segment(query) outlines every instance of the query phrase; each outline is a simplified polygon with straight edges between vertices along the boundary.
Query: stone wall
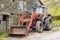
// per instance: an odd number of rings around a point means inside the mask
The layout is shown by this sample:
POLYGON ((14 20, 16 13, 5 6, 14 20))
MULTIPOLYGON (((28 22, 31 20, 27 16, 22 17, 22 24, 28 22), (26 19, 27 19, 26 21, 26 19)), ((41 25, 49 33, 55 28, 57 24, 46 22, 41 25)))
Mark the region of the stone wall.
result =
POLYGON ((9 18, 9 27, 14 25, 18 25, 19 19, 20 19, 20 15, 10 15, 9 18))
POLYGON ((7 27, 10 27, 14 25, 17 25, 19 21, 20 15, 20 10, 18 9, 19 7, 18 3, 19 5, 18 0, 15 0, 14 2, 11 0, 1 0, 1 1, 3 5, 3 9, 1 6, 0 9, 0 27, 3 31, 3 26, 2 28, 3 22, 3 15, 5 15, 9 14, 11 15, 8 15, 7 20, 7 27), (3 14, 2 12, 7 12, 3 14))
POLYGON ((2 25, 3 19, 2 21, 3 17, 0 13, 0 29, 2 29, 2 25))

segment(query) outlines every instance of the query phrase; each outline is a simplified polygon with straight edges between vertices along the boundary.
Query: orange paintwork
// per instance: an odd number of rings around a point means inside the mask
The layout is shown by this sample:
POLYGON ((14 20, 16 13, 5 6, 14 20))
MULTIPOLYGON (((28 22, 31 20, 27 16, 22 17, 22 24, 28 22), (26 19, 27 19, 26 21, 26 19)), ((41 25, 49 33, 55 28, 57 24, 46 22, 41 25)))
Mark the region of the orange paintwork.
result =
POLYGON ((27 28, 28 26, 28 31, 30 31, 32 25, 33 19, 35 22, 36 17, 38 19, 40 19, 41 16, 39 16, 41 15, 35 12, 32 12, 31 14, 31 18, 27 19, 24 19, 27 15, 26 11, 25 13, 22 13, 21 19, 19 21, 18 26, 20 26, 20 23, 25 22, 28 24, 27 28))

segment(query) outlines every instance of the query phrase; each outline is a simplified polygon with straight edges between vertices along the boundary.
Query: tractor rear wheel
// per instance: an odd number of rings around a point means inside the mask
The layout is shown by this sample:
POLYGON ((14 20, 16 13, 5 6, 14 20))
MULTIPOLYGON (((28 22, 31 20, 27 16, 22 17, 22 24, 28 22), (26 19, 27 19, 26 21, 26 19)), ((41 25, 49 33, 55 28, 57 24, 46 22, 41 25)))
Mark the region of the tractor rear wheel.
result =
POLYGON ((43 31, 43 22, 41 21, 37 21, 36 26, 36 30, 38 33, 42 33, 43 31))
POLYGON ((48 31, 52 29, 52 17, 50 16, 48 16, 45 21, 45 30, 48 31))

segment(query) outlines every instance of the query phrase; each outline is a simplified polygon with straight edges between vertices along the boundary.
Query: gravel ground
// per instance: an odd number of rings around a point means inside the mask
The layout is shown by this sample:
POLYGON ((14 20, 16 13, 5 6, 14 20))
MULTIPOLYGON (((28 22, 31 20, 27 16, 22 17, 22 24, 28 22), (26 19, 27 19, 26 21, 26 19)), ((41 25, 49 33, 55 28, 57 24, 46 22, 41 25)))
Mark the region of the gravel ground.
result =
POLYGON ((49 31, 45 31, 42 33, 32 32, 28 34, 30 35, 26 36, 23 36, 22 38, 21 36, 17 37, 19 36, 9 37, 3 40, 60 40, 60 30, 57 29, 58 28, 60 29, 60 27, 57 27, 57 28, 52 28, 55 29, 59 30, 55 32, 51 31, 53 32, 49 31))

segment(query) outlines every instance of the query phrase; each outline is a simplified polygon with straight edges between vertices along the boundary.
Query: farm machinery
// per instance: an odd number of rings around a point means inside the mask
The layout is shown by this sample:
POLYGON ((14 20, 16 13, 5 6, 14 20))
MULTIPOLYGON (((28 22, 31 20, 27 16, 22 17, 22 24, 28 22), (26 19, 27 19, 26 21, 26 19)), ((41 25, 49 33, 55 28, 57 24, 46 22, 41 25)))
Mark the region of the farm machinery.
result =
POLYGON ((23 12, 19 15, 21 15, 20 19, 18 23, 18 26, 14 26, 10 27, 9 34, 19 34, 28 35, 30 31, 31 32, 33 30, 39 33, 43 32, 43 30, 47 30, 47 31, 52 29, 52 18, 50 14, 48 14, 46 9, 48 8, 44 6, 40 6, 39 8, 34 8, 34 11, 30 12, 25 11, 27 12, 23 12), (39 10, 38 11, 38 9, 39 9, 39 10))

